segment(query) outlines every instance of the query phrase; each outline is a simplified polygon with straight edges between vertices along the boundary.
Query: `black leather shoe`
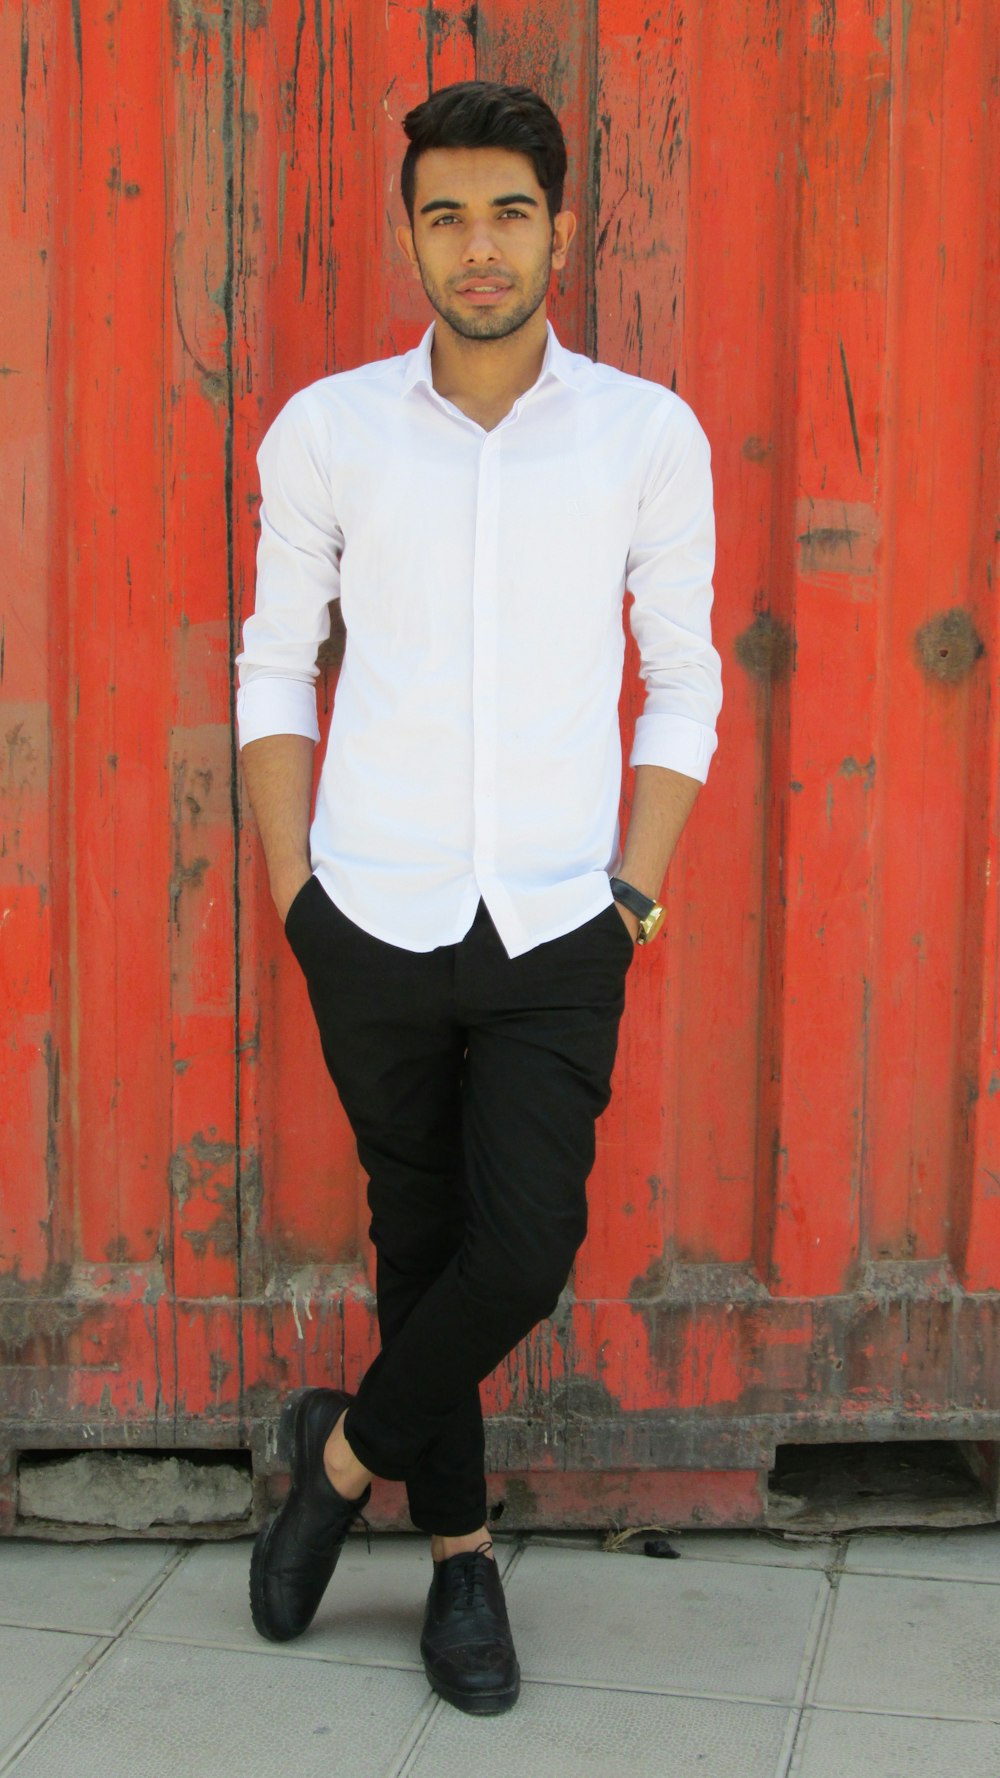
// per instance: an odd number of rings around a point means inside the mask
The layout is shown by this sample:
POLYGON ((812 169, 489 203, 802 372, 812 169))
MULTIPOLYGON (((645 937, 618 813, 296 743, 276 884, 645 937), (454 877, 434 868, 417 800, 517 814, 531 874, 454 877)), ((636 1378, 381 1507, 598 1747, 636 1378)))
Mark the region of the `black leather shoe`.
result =
POLYGON ((294 1392, 282 1407, 278 1428, 277 1453, 290 1469, 292 1479, 288 1497, 272 1520, 259 1532, 253 1547, 250 1569, 250 1604, 254 1627, 265 1639, 287 1641, 305 1630, 313 1618, 335 1568, 352 1521, 362 1513, 371 1493, 370 1483, 357 1500, 348 1500, 337 1493, 326 1474, 322 1454, 333 1428, 353 1398, 340 1390, 310 1388, 294 1392))
POLYGON ((429 1592, 420 1647, 426 1674, 433 1689, 459 1709, 474 1714, 496 1714, 513 1706, 520 1691, 520 1671, 513 1643, 497 1562, 478 1551, 464 1552, 434 1563, 434 1575, 429 1592))

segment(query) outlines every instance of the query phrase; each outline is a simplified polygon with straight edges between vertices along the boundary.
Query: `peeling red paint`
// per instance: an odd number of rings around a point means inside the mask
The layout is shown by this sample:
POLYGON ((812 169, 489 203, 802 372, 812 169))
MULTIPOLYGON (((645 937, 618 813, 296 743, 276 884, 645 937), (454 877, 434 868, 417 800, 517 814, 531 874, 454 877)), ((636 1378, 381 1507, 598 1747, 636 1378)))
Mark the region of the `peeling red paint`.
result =
MULTIPOLYGON (((395 250, 402 115, 434 85, 477 74, 536 83, 559 108, 569 135, 578 252, 551 305, 566 343, 670 386, 693 405, 713 445, 719 544, 714 617, 727 685, 717 760, 667 879, 668 933, 631 974, 614 1101, 600 1128, 587 1237, 561 1308, 484 1387, 493 1457, 514 1523, 663 1510, 677 1522, 760 1522, 775 1441, 827 1432, 1000 1438, 1000 993, 995 570, 997 487, 997 269, 990 207, 1000 146, 987 9, 784 9, 498 0, 234 8, 218 0, 102 13, 41 0, 0 23, 22 90, 5 131, 10 302, 1 369, 9 610, 0 631, 5 746, 0 762, 2 1384, 12 1438, 26 1445, 249 1443, 264 1474, 274 1403, 297 1382, 357 1380, 377 1347, 365 1183, 271 907, 236 768, 230 662, 252 593, 259 436, 292 391, 319 376, 414 344, 428 311, 395 250)), ((324 655, 320 702, 328 715, 344 638, 338 626, 324 655)), ((0 1450, 0 1517, 13 1514, 15 1459, 0 1450)), ((639 700, 631 645, 622 714, 626 739, 639 700)))

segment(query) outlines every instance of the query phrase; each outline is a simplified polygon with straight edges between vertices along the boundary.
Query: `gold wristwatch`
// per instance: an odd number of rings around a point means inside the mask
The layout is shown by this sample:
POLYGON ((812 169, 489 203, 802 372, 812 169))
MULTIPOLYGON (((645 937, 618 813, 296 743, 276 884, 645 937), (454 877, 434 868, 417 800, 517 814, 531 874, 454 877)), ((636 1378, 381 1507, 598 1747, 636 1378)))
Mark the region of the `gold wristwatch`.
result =
POLYGON ((639 927, 636 940, 637 944, 646 944, 656 937, 662 927, 665 917, 665 908, 619 877, 611 877, 610 885, 613 898, 639 918, 639 927))

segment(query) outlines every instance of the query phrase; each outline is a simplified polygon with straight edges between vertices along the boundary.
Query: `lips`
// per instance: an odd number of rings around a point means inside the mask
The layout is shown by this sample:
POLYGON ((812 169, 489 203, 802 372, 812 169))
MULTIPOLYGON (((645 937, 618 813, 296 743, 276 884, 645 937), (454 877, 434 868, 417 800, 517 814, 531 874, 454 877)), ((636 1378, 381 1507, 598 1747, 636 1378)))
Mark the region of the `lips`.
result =
POLYGON ((476 294, 501 294, 510 288, 510 284, 484 280, 468 282, 458 287, 458 292, 465 295, 476 294))

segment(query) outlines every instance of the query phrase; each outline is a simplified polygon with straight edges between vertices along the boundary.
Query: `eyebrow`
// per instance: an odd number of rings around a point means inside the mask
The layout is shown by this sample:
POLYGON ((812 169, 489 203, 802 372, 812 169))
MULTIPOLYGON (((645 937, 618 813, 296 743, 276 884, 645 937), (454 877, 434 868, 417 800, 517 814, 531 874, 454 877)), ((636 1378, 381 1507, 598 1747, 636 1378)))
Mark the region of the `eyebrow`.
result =
MULTIPOLYGON (((492 207, 502 208, 515 203, 538 207, 537 200, 526 194, 520 193, 512 193, 492 199, 492 207)), ((424 215, 437 210, 448 210, 457 211, 467 207, 463 202, 446 198, 440 198, 431 201, 421 207, 420 214, 424 215)))

